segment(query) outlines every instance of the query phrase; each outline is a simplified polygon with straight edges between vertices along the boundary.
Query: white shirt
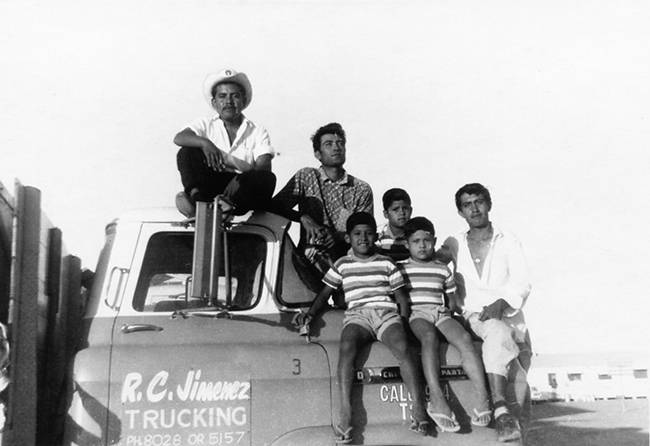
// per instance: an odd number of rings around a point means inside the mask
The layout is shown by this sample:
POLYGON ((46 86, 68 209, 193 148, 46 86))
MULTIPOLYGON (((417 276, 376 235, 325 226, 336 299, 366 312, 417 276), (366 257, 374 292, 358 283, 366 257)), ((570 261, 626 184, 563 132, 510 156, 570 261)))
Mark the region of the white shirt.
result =
MULTIPOLYGON (((210 117, 204 117, 194 120, 182 128, 190 128, 198 136, 206 138, 213 142, 218 148, 234 157, 247 162, 255 167, 255 160, 261 156, 267 154, 275 157, 275 151, 271 145, 269 136, 267 131, 264 127, 256 125, 244 116, 242 123, 238 130, 232 146, 223 121, 216 114, 210 117)), ((241 173, 243 172, 227 166, 226 171, 241 173)))
POLYGON ((512 308, 519 310, 523 307, 531 291, 531 285, 526 262, 521 244, 516 236, 511 233, 503 231, 493 225, 493 237, 490 243, 490 247, 483 266, 481 278, 478 273, 469 249, 467 238, 468 231, 461 233, 457 251, 449 242, 449 238, 444 244, 449 246, 456 255, 456 271, 464 277, 466 293, 464 311, 479 312, 486 306, 501 298, 507 301, 512 308))

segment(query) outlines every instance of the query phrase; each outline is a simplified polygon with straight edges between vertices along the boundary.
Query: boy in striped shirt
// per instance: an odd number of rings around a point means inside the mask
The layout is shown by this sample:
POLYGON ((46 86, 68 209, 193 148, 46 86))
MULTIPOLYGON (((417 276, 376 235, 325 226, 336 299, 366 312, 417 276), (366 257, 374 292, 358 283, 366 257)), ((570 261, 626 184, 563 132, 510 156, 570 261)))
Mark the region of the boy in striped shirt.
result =
POLYGON ((386 191, 382 197, 383 209, 384 207, 383 215, 387 219, 387 223, 381 228, 378 235, 378 239, 376 243, 379 253, 387 256, 394 260, 395 262, 409 258, 410 255, 404 235, 404 226, 411 217, 412 209, 410 195, 403 189, 397 188, 393 188, 386 191))
POLYGON ((398 267, 403 273, 411 304, 410 327, 422 345, 421 356, 425 377, 430 390, 430 400, 427 410, 430 416, 443 432, 457 432, 460 427, 444 396, 439 383, 439 369, 438 346, 436 332, 437 328, 460 353, 462 365, 477 391, 476 404, 471 419, 473 425, 485 427, 490 423, 491 413, 489 407, 484 368, 480 357, 473 344, 471 336, 458 321, 452 318, 452 311, 444 304, 447 297, 450 309, 462 313, 461 304, 455 293, 456 289, 453 274, 446 265, 435 260, 435 232, 433 224, 425 217, 415 217, 406 223, 404 231, 411 258, 398 263, 398 267))
POLYGON ((320 313, 335 290, 342 286, 347 306, 341 337, 338 368, 341 403, 339 423, 336 427, 336 443, 345 444, 352 440, 352 422, 351 391, 354 374, 354 362, 358 352, 366 345, 377 340, 386 344, 398 361, 402 377, 412 397, 412 422, 411 429, 425 435, 429 429, 422 390, 417 374, 417 367, 410 354, 402 318, 408 319, 410 309, 404 290, 404 279, 392 260, 375 252, 376 224, 374 217, 366 212, 356 212, 347 219, 345 240, 351 245, 351 251, 348 255, 338 259, 323 278, 325 286, 317 296, 308 312, 297 317, 297 326, 309 322, 320 313))

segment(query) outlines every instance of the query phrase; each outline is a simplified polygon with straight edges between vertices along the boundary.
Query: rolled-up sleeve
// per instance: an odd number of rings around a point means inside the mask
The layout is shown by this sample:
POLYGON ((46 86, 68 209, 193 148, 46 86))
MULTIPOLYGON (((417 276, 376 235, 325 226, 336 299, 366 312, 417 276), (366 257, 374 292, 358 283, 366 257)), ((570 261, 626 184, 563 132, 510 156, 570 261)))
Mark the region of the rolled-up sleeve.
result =
POLYGON ((269 135, 266 129, 260 125, 255 128, 255 142, 253 152, 254 159, 256 159, 263 155, 270 155, 274 158, 276 153, 273 147, 272 147, 269 135))
POLYGON ((181 130, 188 128, 193 131, 196 135, 201 137, 208 138, 208 119, 204 118, 197 118, 184 126, 181 130))

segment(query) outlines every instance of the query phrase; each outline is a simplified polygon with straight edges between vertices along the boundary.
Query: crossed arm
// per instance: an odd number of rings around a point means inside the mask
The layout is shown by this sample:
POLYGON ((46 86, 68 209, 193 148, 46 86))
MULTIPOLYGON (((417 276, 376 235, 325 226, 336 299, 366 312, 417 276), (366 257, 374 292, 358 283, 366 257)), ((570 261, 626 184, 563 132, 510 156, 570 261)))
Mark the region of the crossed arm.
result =
POLYGON ((233 156, 220 149, 209 139, 198 135, 189 128, 185 128, 174 137, 174 143, 179 146, 184 147, 194 147, 199 148, 204 152, 208 166, 216 171, 221 171, 228 167, 236 169, 242 172, 246 172, 252 170, 271 170, 272 166, 272 155, 268 154, 261 155, 256 159, 254 164, 249 163, 233 156))

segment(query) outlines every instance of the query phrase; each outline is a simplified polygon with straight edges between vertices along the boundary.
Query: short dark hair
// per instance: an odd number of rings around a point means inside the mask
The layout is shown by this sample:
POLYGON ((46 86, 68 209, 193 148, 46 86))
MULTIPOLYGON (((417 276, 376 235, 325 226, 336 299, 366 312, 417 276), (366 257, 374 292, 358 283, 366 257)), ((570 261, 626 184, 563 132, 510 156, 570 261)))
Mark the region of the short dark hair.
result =
POLYGON ((238 87, 245 103, 246 101, 246 90, 244 86, 238 83, 231 80, 227 80, 222 82, 217 83, 212 87, 211 92, 212 98, 214 99, 216 95, 217 89, 218 86, 223 85, 229 84, 234 85, 238 87))
POLYGON ((479 183, 470 183, 465 185, 458 190, 455 195, 455 203, 458 210, 461 210, 461 197, 463 194, 474 195, 482 195, 487 202, 491 209, 492 202, 489 190, 486 187, 479 183))
POLYGON ((407 221, 404 227, 404 237, 407 239, 419 230, 423 230, 432 234, 432 236, 435 236, 435 229, 433 223, 425 217, 414 217, 407 221))
POLYGON ((387 210, 391 204, 397 201, 404 201, 411 205, 411 199, 408 193, 404 189, 398 188, 391 188, 385 192, 382 198, 383 206, 384 210, 387 210))
POLYGON ((363 224, 367 225, 373 228, 373 232, 376 232, 377 228, 376 221, 374 217, 370 214, 366 212, 355 212, 347 219, 346 224, 346 233, 349 234, 351 233, 355 226, 363 224))
POLYGON ((314 152, 320 151, 321 137, 327 134, 332 134, 338 136, 343 140, 344 144, 346 143, 346 136, 345 132, 340 124, 336 123, 330 123, 326 125, 319 128, 311 137, 312 144, 314 152))

